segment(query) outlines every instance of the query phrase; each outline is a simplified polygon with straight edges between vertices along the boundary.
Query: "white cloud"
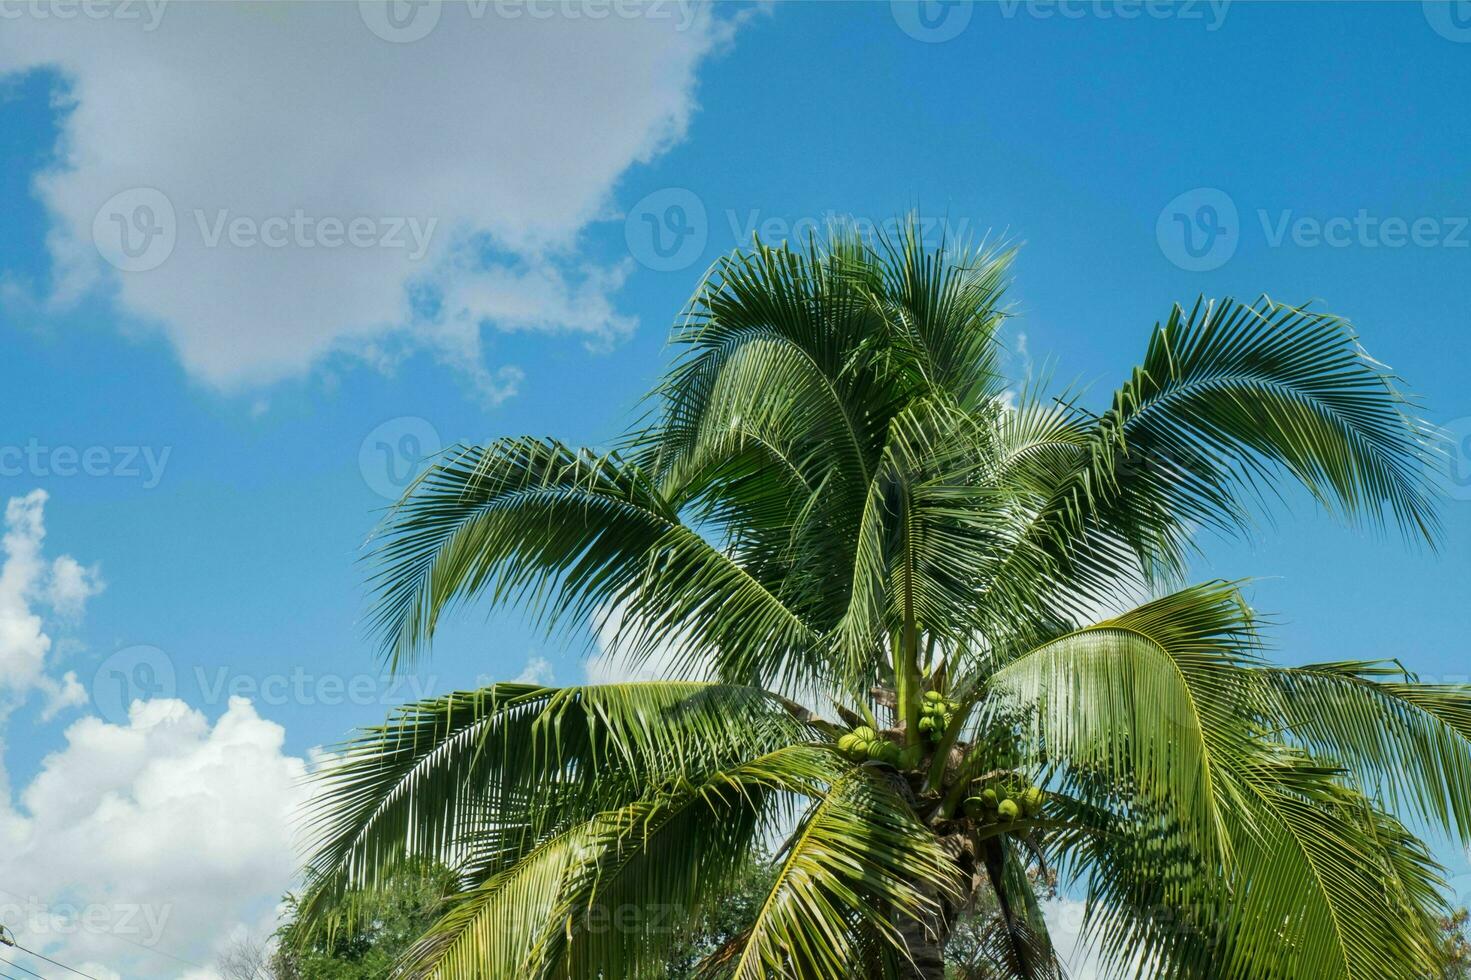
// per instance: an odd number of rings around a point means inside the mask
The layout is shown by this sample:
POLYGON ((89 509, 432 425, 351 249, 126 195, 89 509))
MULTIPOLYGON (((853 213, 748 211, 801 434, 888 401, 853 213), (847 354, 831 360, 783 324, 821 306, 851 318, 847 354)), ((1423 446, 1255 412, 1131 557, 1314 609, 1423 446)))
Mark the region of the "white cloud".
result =
POLYGON ((67 727, 65 749, 47 757, 16 805, 0 798, 0 909, 21 943, 69 963, 90 963, 128 977, 172 977, 213 961, 218 945, 234 929, 268 930, 279 898, 297 869, 290 824, 303 797, 306 762, 283 753, 284 729, 259 717, 248 700, 235 698, 215 724, 177 699, 134 702, 127 724, 113 725, 91 716, 67 727))
POLYGON ((514 679, 516 683, 551 685, 554 680, 554 669, 552 663, 544 657, 532 655, 519 676, 514 679))
MULTIPOLYGON (((20 699, 36 688, 51 696, 50 712, 78 701, 76 676, 70 675, 57 682, 46 674, 48 655, 54 645, 41 616, 48 609, 71 619, 81 615, 86 600, 102 589, 102 583, 97 568, 85 568, 71 556, 63 555, 48 564, 43 553, 45 530, 44 510, 48 495, 44 491, 36 490, 24 496, 9 499, 4 510, 4 534, 0 541, 3 563, 0 567, 0 692, 7 692, 14 701, 20 699)), ((0 700, 0 715, 11 705, 0 700)))
POLYGON ((103 585, 97 566, 85 567, 70 556, 64 554, 52 562, 47 591, 48 602, 59 614, 71 617, 80 617, 86 600, 102 591, 103 585))
POLYGON ((481 327, 570 333, 604 345, 635 327, 613 301, 629 269, 627 261, 600 264, 580 251, 582 232, 612 211, 612 187, 629 166, 649 160, 683 135, 693 111, 696 68, 730 33, 734 19, 712 13, 712 5, 664 2, 630 16, 631 4, 535 4, 510 7, 445 1, 428 36, 410 43, 390 43, 367 27, 384 12, 370 4, 168 4, 153 25, 154 7, 135 7, 138 18, 23 16, 8 19, 0 33, 0 74, 43 67, 60 71, 70 102, 61 116, 60 166, 36 179, 36 191, 52 216, 53 303, 66 303, 100 287, 114 289, 120 309, 168 334, 191 374, 226 390, 299 375, 331 352, 347 350, 372 357, 425 345, 464 370, 490 402, 509 395, 520 377, 484 364, 481 327), (119 273, 102 263, 93 232, 122 264, 120 219, 141 246, 143 230, 163 227, 173 211, 171 253, 160 235, 138 261, 146 270, 119 273), (371 219, 365 247, 338 246, 322 220, 371 219), (286 244, 247 244, 252 234, 286 244))
MULTIPOLYGON (((76 720, 64 732, 65 747, 43 759, 31 782, 13 792, 0 756, 0 920, 25 944, 101 978, 166 978, 214 959, 216 945, 236 929, 270 933, 278 901, 298 870, 291 821, 305 791, 306 761, 284 754, 282 727, 260 718, 249 701, 236 698, 214 724, 178 700, 133 702, 126 722, 112 725, 92 715, 76 720)), ((45 553, 47 495, 39 490, 9 500, 5 507, 0 588, 0 746, 4 747, 11 710, 33 692, 45 696, 40 719, 47 722, 63 709, 87 703, 89 694, 74 672, 57 673, 49 616, 77 619, 102 585, 98 572, 65 555, 48 560, 45 553)))
POLYGON ((682 649, 683 639, 677 634, 668 635, 645 657, 636 659, 630 655, 627 647, 619 644, 618 638, 624 614, 623 609, 615 607, 599 617, 595 631, 597 651, 585 664, 586 682, 593 685, 655 680, 700 680, 710 677, 710 666, 700 665, 691 670, 677 669, 687 660, 682 649))
MULTIPOLYGON (((1120 974, 1108 971, 1095 950, 1082 941, 1085 903, 1073 898, 1059 897, 1043 903, 1043 911, 1050 937, 1072 980, 1103 980, 1120 974)), ((1137 975, 1132 965, 1123 975, 1131 977, 1142 975, 1145 979, 1153 975, 1152 970, 1137 975)))

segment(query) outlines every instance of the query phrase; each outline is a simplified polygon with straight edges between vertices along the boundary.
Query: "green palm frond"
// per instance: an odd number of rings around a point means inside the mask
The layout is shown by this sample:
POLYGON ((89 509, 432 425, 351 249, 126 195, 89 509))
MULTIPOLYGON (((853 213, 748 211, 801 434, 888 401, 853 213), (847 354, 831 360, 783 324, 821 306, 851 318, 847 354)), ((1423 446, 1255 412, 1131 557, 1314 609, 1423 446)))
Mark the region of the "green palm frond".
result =
POLYGON ((793 745, 712 774, 698 784, 684 783, 617 809, 597 813, 588 820, 542 841, 534 850, 463 897, 404 959, 403 977, 472 980, 487 976, 658 977, 672 946, 687 922, 720 898, 784 795, 817 796, 848 767, 827 750, 793 745))
POLYGON ((548 623, 584 622, 615 607, 623 611, 621 643, 635 661, 671 635, 681 638, 678 667, 690 670, 710 658, 722 675, 743 680, 764 675, 810 677, 822 674, 819 639, 807 624, 729 556, 682 522, 640 469, 615 455, 598 457, 548 440, 506 439, 485 447, 461 447, 428 470, 388 517, 375 546, 377 603, 371 619, 394 663, 408 662, 432 636, 441 613, 456 604, 481 596, 496 604, 519 604, 548 623))
POLYGON ((1233 863, 1226 869, 1202 859, 1169 830, 1138 821, 1108 820, 1108 832, 1081 837, 1063 859, 1071 868, 1087 870, 1088 899, 1083 934, 1093 952, 1120 975, 1144 967, 1146 975, 1167 978, 1217 977, 1232 980, 1320 977, 1432 976, 1434 918, 1440 911, 1438 868, 1420 843, 1394 819, 1335 782, 1335 771, 1282 751, 1275 759, 1262 756, 1245 768, 1246 794, 1236 803, 1232 817, 1233 863))
POLYGON ((637 801, 662 787, 693 779, 816 735, 780 701, 758 689, 685 682, 642 682, 560 689, 507 683, 406 705, 382 727, 367 730, 346 745, 319 778, 320 791, 306 815, 318 821, 311 871, 323 909, 348 888, 371 886, 407 859, 431 857, 458 869, 468 867, 491 872, 515 862, 547 836, 606 811, 637 801))
POLYGON ((722 975, 741 980, 780 976, 800 980, 848 976, 865 951, 865 935, 897 951, 905 949, 898 925, 902 919, 921 920, 937 912, 940 900, 958 898, 959 888, 955 870, 933 836, 891 784, 873 769, 858 766, 837 780, 807 814, 787 844, 775 882, 746 937, 725 963, 712 964, 722 975))
POLYGON ((1429 465, 1432 446, 1428 427, 1414 419, 1392 376, 1364 353, 1348 323, 1337 317, 1264 299, 1251 307, 1229 299, 1214 303, 1198 301, 1189 313, 1177 306, 1164 324, 1156 326, 1144 361, 1100 421, 1100 432, 1117 443, 1119 464, 1133 463, 1129 489, 1150 480, 1155 498, 1179 520, 1230 527, 1243 519, 1243 493, 1256 496, 1275 489, 1274 466, 1291 475, 1325 507, 1352 519, 1381 520, 1387 513, 1410 533, 1433 541, 1438 527, 1429 465))
POLYGON ((1166 810, 1200 852, 1226 858, 1231 848, 1223 811, 1237 782, 1228 763, 1250 742, 1251 682, 1246 666, 1253 662, 1258 643, 1252 617, 1233 584, 1211 583, 1169 596, 1117 617, 1058 638, 1013 659, 989 678, 989 689, 1006 704, 1032 707, 1027 743, 1035 759, 1073 777, 1101 777, 1113 784, 1124 783, 1153 809, 1166 810))
POLYGON ((1273 697, 1272 716, 1281 718, 1287 734, 1318 755, 1340 762, 1365 791, 1380 797, 1393 809, 1427 821, 1471 844, 1471 686, 1421 683, 1395 664, 1375 662, 1341 662, 1265 670, 1260 676, 1273 697))
POLYGON ((1365 354, 1342 319, 1275 303, 1197 302, 1155 326, 1143 363, 1099 412, 1038 382, 1008 392, 998 345, 1012 253, 948 242, 930 247, 915 220, 873 243, 844 228, 793 247, 756 243, 714 264, 674 332, 675 359, 649 396, 649 413, 608 454, 529 437, 443 453, 388 515, 372 544, 374 604, 370 621, 395 666, 419 656, 447 612, 469 602, 518 607, 550 630, 600 624, 629 662, 670 653, 677 676, 718 680, 557 688, 512 683, 412 704, 344 746, 322 775, 306 922, 326 921, 409 862, 439 860, 454 868, 464 892, 404 964, 408 977, 657 977, 673 933, 594 928, 599 910, 657 900, 699 920, 758 841, 801 816, 753 922, 705 963, 710 976, 930 979, 954 911, 988 888, 1002 905, 982 975, 1040 980, 1058 971, 1025 861, 1060 870, 1087 893, 1086 937, 1114 972, 1187 979, 1430 976, 1438 868, 1401 820, 1447 829, 1471 844, 1471 688, 1421 683, 1383 664, 1350 662, 1281 669, 1264 660, 1253 614, 1230 582, 1183 587, 1202 529, 1237 534, 1295 486, 1348 522, 1398 528, 1433 545, 1438 527, 1429 479, 1433 439, 1387 370, 1365 354), (843 725, 821 722, 793 700, 802 691, 834 702, 843 725))

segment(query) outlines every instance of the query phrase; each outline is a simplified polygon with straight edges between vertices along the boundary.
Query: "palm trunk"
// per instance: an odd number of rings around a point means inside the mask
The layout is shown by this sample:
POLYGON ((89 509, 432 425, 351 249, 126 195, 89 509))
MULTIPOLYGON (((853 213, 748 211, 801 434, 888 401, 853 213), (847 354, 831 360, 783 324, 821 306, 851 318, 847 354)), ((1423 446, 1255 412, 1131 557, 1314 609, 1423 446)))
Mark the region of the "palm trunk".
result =
MULTIPOLYGON (((901 970, 900 975, 905 980, 945 980, 944 953, 951 937, 959 909, 938 891, 926 889, 936 905, 931 913, 918 920, 907 918, 900 924, 900 931, 911 959, 901 970)), ((941 845, 949 854, 966 886, 973 890, 978 881, 975 857, 971 843, 963 835, 951 834, 940 838, 941 845)))
POLYGON ((924 922, 906 918, 900 930, 913 962, 905 965, 900 975, 907 980, 945 980, 944 952, 949 940, 953 926, 953 911, 948 909, 928 917, 924 922))

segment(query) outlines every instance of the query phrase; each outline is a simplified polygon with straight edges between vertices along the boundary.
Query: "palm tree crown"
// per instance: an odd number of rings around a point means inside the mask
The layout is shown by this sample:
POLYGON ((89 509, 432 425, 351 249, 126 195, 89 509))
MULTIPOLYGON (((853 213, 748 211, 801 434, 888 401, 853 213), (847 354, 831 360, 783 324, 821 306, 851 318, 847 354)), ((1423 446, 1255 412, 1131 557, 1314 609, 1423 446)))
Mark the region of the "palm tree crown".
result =
POLYGON ((674 680, 558 688, 506 683, 409 705, 351 741, 323 779, 309 916, 326 922, 403 864, 431 857, 457 870, 463 892, 402 965, 405 977, 658 977, 683 926, 719 901, 764 840, 781 838, 773 884, 748 927, 707 960, 710 977, 944 976, 943 949, 958 914, 987 892, 1001 912, 976 976, 1047 977, 1060 971, 1028 874, 1057 873, 1088 899, 1084 932, 1103 961, 1121 972, 1252 978, 1430 976, 1436 968, 1440 870, 1402 818, 1471 840, 1471 699, 1464 688, 1422 683, 1388 662, 1340 662, 1285 669, 1265 659, 1258 626, 1236 583, 1185 584, 1189 558, 1203 529, 1235 533, 1293 482, 1348 521, 1392 525, 1433 544, 1438 528, 1426 468, 1433 443, 1388 376, 1337 317, 1273 303, 1200 302, 1155 325, 1144 360, 1101 413, 1010 385, 998 349, 1010 253, 926 248, 911 229, 877 247, 841 230, 803 249, 756 244, 715 264, 673 335, 677 354, 641 423, 609 454, 530 437, 456 448, 434 463, 390 514, 375 544, 375 623, 395 664, 413 661, 449 607, 472 600, 519 605, 551 627, 606 617, 625 657, 671 656, 674 680))

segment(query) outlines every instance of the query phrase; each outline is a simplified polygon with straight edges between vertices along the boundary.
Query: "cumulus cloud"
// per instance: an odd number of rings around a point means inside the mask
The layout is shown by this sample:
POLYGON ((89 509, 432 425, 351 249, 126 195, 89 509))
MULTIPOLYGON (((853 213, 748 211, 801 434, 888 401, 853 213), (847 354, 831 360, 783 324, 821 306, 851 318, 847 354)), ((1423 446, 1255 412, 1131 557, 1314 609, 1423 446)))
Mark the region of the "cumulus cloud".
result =
POLYGON ((164 330, 192 375, 227 390, 299 375, 330 353, 344 350, 374 358, 424 345, 463 370, 488 401, 509 396, 520 379, 513 366, 484 364, 482 329, 557 331, 604 346, 634 329, 614 300, 629 270, 628 261, 596 261, 581 249, 586 228, 611 212, 615 181, 631 166, 651 159, 684 134, 693 110, 698 65, 729 36, 734 20, 691 2, 498 5, 447 1, 420 5, 203 3, 133 6, 134 16, 24 16, 8 19, 0 36, 0 75, 37 69, 56 71, 64 93, 57 167, 37 176, 35 190, 51 216, 52 303, 66 303, 102 288, 137 322, 164 330), (406 30, 390 13, 430 18, 406 30))
POLYGON ((69 555, 62 555, 48 563, 43 553, 47 493, 38 489, 24 496, 9 499, 4 510, 4 534, 0 541, 3 563, 0 567, 0 693, 9 695, 10 702, 0 701, 0 713, 36 689, 50 696, 49 713, 80 702, 80 687, 73 673, 56 680, 47 674, 48 656, 54 644, 42 616, 48 611, 70 618, 80 616, 86 601, 103 587, 97 568, 86 568, 69 555))
MULTIPOLYGON (((64 731, 64 747, 43 759, 29 784, 12 789, 0 757, 0 920, 25 944, 100 978, 170 978, 212 962, 218 945, 235 930, 267 935, 274 924, 277 903, 296 873, 292 818, 304 792, 305 760, 284 754, 282 727, 261 718, 249 701, 236 698, 214 724, 178 700, 135 701, 116 725, 91 715, 75 721, 64 731)), ((6 502, 0 552, 0 748, 5 745, 11 711, 31 694, 44 694, 41 721, 88 701, 88 692, 73 671, 58 671, 52 635, 54 619, 77 620, 102 586, 99 572, 68 555, 48 558, 45 547, 47 494, 39 490, 6 502)))
POLYGON ((283 753, 284 729, 260 717, 248 700, 236 698, 216 722, 174 699, 134 702, 127 723, 114 725, 89 716, 67 727, 64 748, 46 758, 16 804, 0 798, 0 911, 22 944, 103 976, 154 977, 205 976, 222 940, 234 930, 269 931, 279 898, 298 866, 289 827, 303 796, 306 761, 283 753))
POLYGON ((515 678, 515 682, 529 684, 550 685, 554 682, 555 673, 552 663, 543 657, 533 655, 528 661, 519 676, 515 678))

